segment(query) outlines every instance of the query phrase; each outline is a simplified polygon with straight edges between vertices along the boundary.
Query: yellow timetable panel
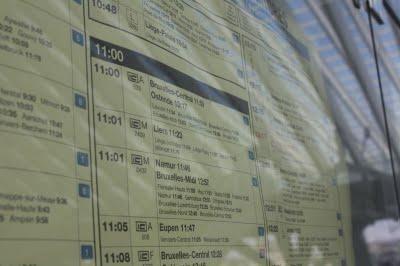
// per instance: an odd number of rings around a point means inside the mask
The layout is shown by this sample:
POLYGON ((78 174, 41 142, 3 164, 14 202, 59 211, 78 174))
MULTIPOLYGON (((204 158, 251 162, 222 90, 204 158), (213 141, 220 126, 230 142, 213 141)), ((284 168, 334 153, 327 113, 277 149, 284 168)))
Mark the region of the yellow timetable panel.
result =
POLYGON ((347 172, 340 158, 341 149, 328 108, 319 95, 321 88, 311 75, 312 57, 308 46, 289 22, 285 31, 277 26, 264 1, 104 0, 5 0, 0 3, 0 166, 0 266, 109 265, 180 266, 255 265, 353 265, 350 251, 346 250, 351 240, 348 189, 338 186, 338 174, 347 172), (317 259, 312 256, 315 252, 322 255, 317 259))

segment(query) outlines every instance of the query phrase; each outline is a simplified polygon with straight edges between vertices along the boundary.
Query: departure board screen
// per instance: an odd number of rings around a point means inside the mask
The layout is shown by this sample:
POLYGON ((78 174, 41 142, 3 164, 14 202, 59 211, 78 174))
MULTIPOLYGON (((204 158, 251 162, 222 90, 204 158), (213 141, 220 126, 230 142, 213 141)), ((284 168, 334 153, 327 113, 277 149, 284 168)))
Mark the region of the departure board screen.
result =
POLYGON ((140 265, 144 266, 289 265, 354 265, 348 176, 341 142, 327 102, 323 77, 316 65, 314 51, 294 22, 284 1, 236 0, 1 0, 0 8, 0 266, 140 265))

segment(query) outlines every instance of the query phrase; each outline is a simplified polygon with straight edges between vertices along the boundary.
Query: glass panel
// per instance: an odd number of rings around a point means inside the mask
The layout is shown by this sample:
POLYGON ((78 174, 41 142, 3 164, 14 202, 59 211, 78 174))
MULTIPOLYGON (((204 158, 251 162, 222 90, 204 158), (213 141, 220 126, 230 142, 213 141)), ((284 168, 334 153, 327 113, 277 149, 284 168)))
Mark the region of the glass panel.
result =
POLYGON ((397 107, 399 84, 397 69, 398 29, 385 13, 382 4, 367 8, 364 1, 308 0, 23 0, 2 0, 0 6, 0 266, 142 265, 179 266, 256 265, 282 266, 323 265, 397 265, 397 223, 399 207, 395 174, 400 150, 397 107), (376 24, 380 17, 385 25, 376 24))
MULTIPOLYGON (((400 144, 399 139, 400 133, 398 123, 400 116, 398 111, 398 107, 400 102, 400 81, 399 76, 400 66, 399 64, 400 54, 398 34, 400 29, 399 18, 400 13, 399 6, 397 1, 378 1, 373 4, 373 7, 382 18, 384 24, 378 24, 375 20, 371 20, 371 30, 374 37, 376 52, 376 60, 381 82, 381 100, 385 107, 386 131, 388 141, 390 145, 392 158, 392 163, 394 171, 394 178, 395 182, 394 186, 397 190, 397 203, 399 200, 399 174, 400 144)), ((398 222, 391 224, 391 228, 383 228, 383 233, 378 239, 382 242, 381 246, 383 246, 381 253, 386 254, 386 259, 391 260, 394 265, 400 263, 400 259, 398 258, 397 247, 399 240, 394 234, 384 232, 391 232, 395 228, 399 228, 398 222)), ((400 206, 393 204, 393 209, 400 206)))

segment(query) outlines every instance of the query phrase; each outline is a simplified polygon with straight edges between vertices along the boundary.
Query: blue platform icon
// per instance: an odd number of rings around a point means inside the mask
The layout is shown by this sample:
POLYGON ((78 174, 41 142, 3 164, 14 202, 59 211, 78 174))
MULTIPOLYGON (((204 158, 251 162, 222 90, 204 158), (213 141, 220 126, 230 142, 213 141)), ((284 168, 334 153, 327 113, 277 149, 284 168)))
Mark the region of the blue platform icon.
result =
POLYGON ((83 34, 75 30, 72 30, 72 38, 74 42, 82 46, 84 45, 84 38, 83 34))
POLYGON ((248 156, 250 160, 255 160, 255 157, 254 152, 249 150, 248 152, 248 156))
POLYGON ((83 198, 90 198, 91 194, 91 190, 89 185, 87 184, 81 184, 83 183, 79 184, 78 188, 79 192, 79 196, 83 198))
POLYGON ((239 43, 240 43, 240 37, 238 33, 234 32, 232 35, 232 37, 234 41, 234 42, 239 43))
POLYGON ((250 124, 249 119, 247 116, 243 116, 243 123, 248 126, 250 124))
POLYGON ((265 228, 263 227, 258 227, 258 235, 261 237, 265 236, 265 228))
POLYGON ((86 109, 86 99, 83 95, 77 94, 75 94, 75 105, 80 108, 85 109, 86 109))
POLYGON ((89 161, 88 154, 83 152, 77 152, 77 161, 78 165, 86 167, 89 165, 89 161))
POLYGON ((258 178, 256 177, 252 177, 252 184, 254 187, 258 187, 259 185, 258 178))
POLYGON ((244 72, 242 70, 238 69, 237 70, 237 74, 239 78, 243 79, 244 77, 244 72))
POLYGON ((90 245, 82 245, 81 248, 81 258, 84 260, 89 260, 93 259, 93 247, 90 245))

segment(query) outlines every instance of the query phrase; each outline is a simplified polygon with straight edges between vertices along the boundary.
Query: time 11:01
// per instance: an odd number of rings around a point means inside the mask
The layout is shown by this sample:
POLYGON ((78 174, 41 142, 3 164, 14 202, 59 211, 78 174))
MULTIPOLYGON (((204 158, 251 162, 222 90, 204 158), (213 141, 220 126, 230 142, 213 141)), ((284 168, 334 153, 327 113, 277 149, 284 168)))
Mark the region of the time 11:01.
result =
POLYGON ((98 112, 97 115, 98 121, 100 122, 109 124, 114 125, 122 125, 122 118, 120 116, 105 114, 107 113, 98 112))
POLYGON ((123 163, 124 161, 124 155, 123 153, 113 152, 105 151, 101 150, 98 152, 100 159, 100 160, 104 161, 117 162, 123 163))

